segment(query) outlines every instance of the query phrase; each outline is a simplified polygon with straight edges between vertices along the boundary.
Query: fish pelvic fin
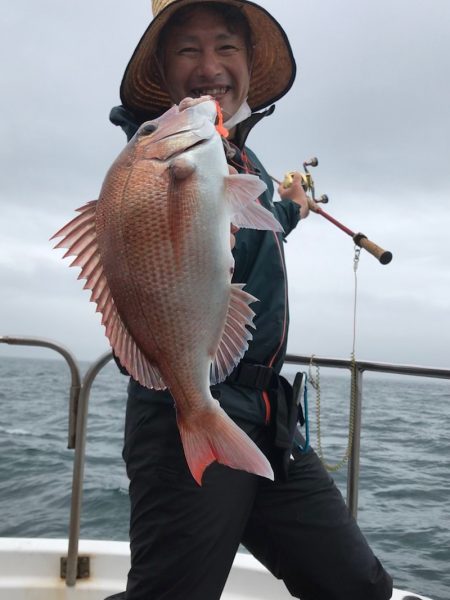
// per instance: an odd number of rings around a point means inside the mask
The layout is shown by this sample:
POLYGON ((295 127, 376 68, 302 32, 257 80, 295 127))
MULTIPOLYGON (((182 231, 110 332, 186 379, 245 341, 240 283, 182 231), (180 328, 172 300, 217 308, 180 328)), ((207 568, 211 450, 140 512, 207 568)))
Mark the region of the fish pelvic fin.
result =
POLYGON ((278 232, 283 232, 283 227, 270 211, 265 208, 259 203, 258 198, 267 188, 264 182, 255 175, 247 174, 236 174, 226 176, 226 183, 227 195, 231 208, 231 222, 238 227, 243 228, 249 228, 261 230, 270 230, 278 232))
POLYGON ((234 423, 218 404, 213 408, 189 421, 177 416, 179 430, 187 463, 191 473, 197 483, 201 486, 204 471, 211 463, 215 461, 232 468, 241 470, 273 480, 274 476, 270 463, 261 451, 247 435, 247 434, 234 423))
POLYGON ((244 284, 235 283, 231 285, 231 290, 230 301, 224 329, 211 369, 210 384, 215 384, 221 382, 232 372, 243 356, 248 348, 249 341, 252 339, 252 334, 246 327, 254 327, 253 320, 255 313, 249 306, 252 303, 258 301, 255 297, 243 290, 244 284))
POLYGON ((81 213, 57 232, 51 239, 63 237, 54 248, 66 248, 68 252, 62 257, 75 256, 70 266, 82 267, 78 279, 86 279, 84 289, 91 289, 90 301, 97 303, 97 312, 102 314, 102 323, 105 327, 105 333, 115 354, 131 376, 146 387, 165 390, 166 386, 157 368, 151 364, 136 344, 122 320, 115 304, 103 269, 96 231, 96 224, 95 220, 97 201, 91 201, 77 211, 81 213))

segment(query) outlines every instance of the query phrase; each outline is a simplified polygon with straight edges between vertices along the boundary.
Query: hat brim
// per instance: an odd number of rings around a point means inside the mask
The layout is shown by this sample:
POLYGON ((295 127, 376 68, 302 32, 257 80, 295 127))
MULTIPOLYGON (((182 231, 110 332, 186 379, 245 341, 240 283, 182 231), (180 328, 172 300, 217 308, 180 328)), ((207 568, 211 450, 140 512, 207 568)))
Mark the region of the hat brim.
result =
MULTIPOLYGON (((262 7, 246 0, 208 0, 224 4, 233 5, 242 10, 250 25, 255 44, 249 90, 248 103, 253 111, 260 110, 282 97, 292 86, 296 73, 296 66, 291 47, 284 31, 277 21, 262 7)), ((200 0, 174 0, 161 11, 152 21, 139 42, 125 70, 120 89, 120 96, 123 105, 144 120, 154 118, 167 110, 173 103, 163 87, 158 67, 155 59, 158 39, 161 31, 172 15, 182 7, 190 4, 201 3, 200 0)))

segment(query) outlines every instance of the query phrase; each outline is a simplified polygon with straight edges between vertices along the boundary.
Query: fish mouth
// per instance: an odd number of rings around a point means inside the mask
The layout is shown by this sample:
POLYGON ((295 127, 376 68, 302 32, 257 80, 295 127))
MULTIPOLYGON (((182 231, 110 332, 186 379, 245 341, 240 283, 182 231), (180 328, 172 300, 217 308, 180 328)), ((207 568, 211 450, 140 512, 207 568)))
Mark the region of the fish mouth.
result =
POLYGON ((170 160, 179 156, 195 148, 205 144, 208 140, 203 138, 183 148, 176 151, 168 156, 165 160, 170 160))
POLYGON ((161 161, 169 160, 210 141, 216 133, 214 124, 216 117, 216 106, 212 98, 205 98, 208 102, 198 99, 186 98, 180 103, 179 107, 175 105, 155 122, 157 128, 150 136, 144 135, 142 139, 145 158, 154 158, 161 161))
MULTIPOLYGON (((151 158, 161 163, 166 162, 178 157, 191 150, 207 143, 209 139, 200 138, 192 142, 182 145, 181 147, 179 146, 173 149, 173 151, 169 151, 161 156, 152 155, 151 158)), ((175 133, 169 134, 158 140, 158 143, 164 141, 175 139, 181 136, 187 132, 179 132, 175 133)))

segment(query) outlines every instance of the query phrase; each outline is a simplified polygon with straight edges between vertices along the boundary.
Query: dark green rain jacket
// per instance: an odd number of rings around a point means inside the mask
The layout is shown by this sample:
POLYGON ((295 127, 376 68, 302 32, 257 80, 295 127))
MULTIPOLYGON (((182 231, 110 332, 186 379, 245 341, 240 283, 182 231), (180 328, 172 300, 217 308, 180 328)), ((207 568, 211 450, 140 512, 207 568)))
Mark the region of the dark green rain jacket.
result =
MULTIPOLYGON (((273 213, 283 227, 284 233, 246 229, 240 229, 236 235, 236 245, 233 251, 235 267, 232 282, 246 283, 245 290, 260 300, 251 305, 255 312, 253 336, 243 360, 246 364, 270 366, 276 374, 280 372, 286 352, 289 321, 287 282, 283 246, 286 237, 296 226, 300 218, 298 205, 290 200, 273 201, 274 188, 272 181, 263 166, 252 151, 245 146, 245 141, 252 127, 262 118, 273 112, 273 107, 264 112, 256 113, 238 126, 236 138, 236 156, 229 162, 243 173, 250 162, 250 171, 260 176, 267 186, 267 190, 260 198, 261 204, 273 213), (239 148, 245 150, 241 155, 239 148)), ((271 409, 261 390, 234 382, 227 381, 212 387, 213 394, 230 416, 243 419, 258 424, 268 423, 271 409)), ((121 126, 129 141, 141 124, 123 106, 112 108, 110 116, 112 123, 121 126)), ((169 393, 147 389, 131 378, 128 389, 130 394, 145 401, 158 402, 173 402, 169 393)))

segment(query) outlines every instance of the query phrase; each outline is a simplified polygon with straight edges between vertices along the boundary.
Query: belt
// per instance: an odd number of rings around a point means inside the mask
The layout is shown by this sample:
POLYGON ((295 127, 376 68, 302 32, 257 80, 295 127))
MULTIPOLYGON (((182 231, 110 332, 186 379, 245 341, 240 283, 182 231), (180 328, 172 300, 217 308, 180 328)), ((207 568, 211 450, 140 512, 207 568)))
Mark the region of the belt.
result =
POLYGON ((276 373, 273 368, 264 365, 247 363, 241 361, 235 370, 227 377, 226 381, 232 383, 236 383, 240 385, 261 391, 266 390, 271 387, 274 376, 276 373))

